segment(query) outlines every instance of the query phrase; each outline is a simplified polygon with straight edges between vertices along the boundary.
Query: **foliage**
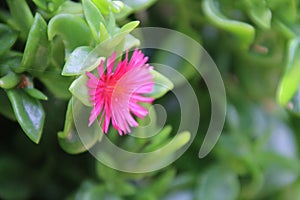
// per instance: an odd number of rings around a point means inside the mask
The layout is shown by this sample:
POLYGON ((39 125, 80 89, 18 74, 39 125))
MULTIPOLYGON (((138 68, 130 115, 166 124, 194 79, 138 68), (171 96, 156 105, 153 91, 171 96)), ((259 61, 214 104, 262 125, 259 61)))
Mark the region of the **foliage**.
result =
MULTIPOLYGON (((300 163, 298 159, 300 102, 300 70, 299 53, 300 49, 299 0, 246 0, 240 1, 200 0, 125 0, 121 1, 105 0, 84 0, 80 1, 62 0, 7 0, 0 3, 0 121, 1 131, 0 154, 0 198, 7 199, 200 199, 299 199, 299 185, 300 163), (169 89, 184 87, 180 81, 170 80, 157 71, 153 72, 156 85, 151 97, 159 98, 155 101, 165 106, 168 115, 167 124, 151 141, 126 137, 119 138, 113 130, 105 137, 97 125, 86 131, 78 131, 74 121, 81 119, 79 115, 91 106, 87 93, 85 72, 94 70, 100 61, 111 55, 115 50, 119 56, 125 51, 137 47, 141 42, 130 33, 140 25, 166 27, 186 34, 202 44, 216 63, 224 81, 228 99, 226 122, 223 132, 215 148, 206 158, 199 159, 197 155, 210 119, 210 98, 201 76, 194 71, 190 64, 167 52, 161 51, 153 53, 149 51, 151 62, 168 64, 186 77, 197 95, 201 112, 201 120, 198 134, 191 146, 182 157, 170 166, 155 172, 131 174, 114 170, 98 162, 89 154, 84 152, 106 137, 126 149, 137 151, 152 151, 167 143, 174 137, 172 130, 177 130, 180 111, 169 89), (83 111, 76 113, 73 107, 79 103, 83 111)), ((191 135, 187 132, 182 132, 176 141, 176 145, 160 158, 167 159, 174 156, 176 150, 188 143, 191 135)), ((159 121, 156 111, 150 111, 150 118, 159 121)), ((155 132, 159 127, 149 126, 145 132, 155 132)), ((143 160, 143 165, 154 165, 153 160, 143 160)), ((189 47, 180 43, 180 48, 189 51, 189 47)), ((144 135, 144 131, 138 130, 135 134, 144 135)), ((176 43, 171 37, 165 42, 176 43)))

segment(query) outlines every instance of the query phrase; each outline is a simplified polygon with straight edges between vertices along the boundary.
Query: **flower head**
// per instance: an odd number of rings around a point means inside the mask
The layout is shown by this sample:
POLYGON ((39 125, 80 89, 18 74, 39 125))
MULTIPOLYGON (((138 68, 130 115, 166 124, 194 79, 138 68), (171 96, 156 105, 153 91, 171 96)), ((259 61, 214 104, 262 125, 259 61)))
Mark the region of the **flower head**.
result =
POLYGON ((100 122, 103 132, 107 134, 110 123, 111 122, 114 128, 118 131, 120 135, 130 133, 130 127, 136 127, 138 124, 133 115, 141 118, 145 117, 148 113, 147 109, 138 104, 139 102, 146 103, 152 103, 153 98, 143 96, 143 95, 151 92, 154 85, 153 77, 150 72, 153 67, 146 63, 148 59, 142 52, 137 49, 133 53, 131 59, 128 59, 128 52, 127 52, 124 60, 115 65, 116 53, 107 59, 106 68, 104 67, 104 63, 102 60, 98 67, 98 72, 99 78, 90 72, 85 72, 88 77, 87 86, 89 90, 90 100, 93 104, 93 108, 90 114, 89 121, 89 125, 90 127, 100 114, 100 122))

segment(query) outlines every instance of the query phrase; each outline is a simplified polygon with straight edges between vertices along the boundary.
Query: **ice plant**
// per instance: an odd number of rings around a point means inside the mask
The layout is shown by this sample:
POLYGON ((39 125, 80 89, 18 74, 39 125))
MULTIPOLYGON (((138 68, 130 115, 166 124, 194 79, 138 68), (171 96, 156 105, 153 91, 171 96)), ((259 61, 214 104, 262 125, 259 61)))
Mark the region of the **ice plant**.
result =
POLYGON ((93 104, 93 108, 90 114, 88 126, 91 126, 100 114, 100 124, 104 133, 107 133, 111 121, 114 128, 118 131, 120 135, 130 133, 130 127, 136 127, 138 124, 134 117, 134 115, 140 118, 145 117, 148 113, 147 109, 138 104, 141 102, 144 103, 151 103, 155 99, 143 95, 149 93, 153 90, 154 82, 153 77, 150 72, 154 68, 147 63, 148 59, 140 50, 136 49, 133 53, 130 59, 128 59, 128 52, 127 52, 124 60, 116 64, 115 62, 116 58, 116 53, 107 59, 106 68, 103 61, 101 61, 97 69, 99 78, 90 72, 85 72, 88 77, 87 86, 89 90, 90 100, 93 104))

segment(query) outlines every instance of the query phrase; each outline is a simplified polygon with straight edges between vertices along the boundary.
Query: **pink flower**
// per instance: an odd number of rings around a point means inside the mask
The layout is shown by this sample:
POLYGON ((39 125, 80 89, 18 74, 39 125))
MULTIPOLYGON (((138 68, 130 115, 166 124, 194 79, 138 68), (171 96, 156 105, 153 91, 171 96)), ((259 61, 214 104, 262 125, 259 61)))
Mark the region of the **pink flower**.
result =
POLYGON ((142 52, 137 49, 133 52, 131 59, 128 61, 128 52, 126 52, 126 56, 124 60, 119 62, 115 67, 116 52, 107 59, 106 68, 102 60, 98 67, 98 72, 99 78, 90 72, 85 72, 89 79, 87 82, 87 86, 89 90, 90 100, 93 104, 93 108, 90 114, 88 126, 89 124, 90 127, 100 114, 100 124, 104 133, 107 133, 111 121, 114 128, 118 131, 120 135, 130 133, 130 127, 135 127, 139 125, 132 115, 142 118, 145 117, 148 113, 147 109, 138 104, 139 102, 144 103, 152 103, 153 98, 143 96, 143 94, 150 93, 153 89, 154 84, 153 77, 150 72, 154 68, 145 62, 149 61, 142 52))

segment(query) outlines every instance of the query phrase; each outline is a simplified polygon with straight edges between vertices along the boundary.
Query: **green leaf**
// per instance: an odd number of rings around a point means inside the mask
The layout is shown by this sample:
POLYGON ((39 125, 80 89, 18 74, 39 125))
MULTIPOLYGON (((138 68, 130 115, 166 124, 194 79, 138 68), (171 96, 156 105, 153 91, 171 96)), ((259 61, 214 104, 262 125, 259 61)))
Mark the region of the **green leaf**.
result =
POLYGON ((10 49, 13 45, 17 39, 18 36, 16 32, 11 29, 11 28, 6 25, 2 24, 0 24, 0 55, 1 55, 10 49))
POLYGON ((144 151, 146 152, 150 152, 155 150, 159 148, 164 144, 165 144, 172 131, 172 127, 168 125, 167 125, 156 135, 151 139, 151 143, 147 146, 145 147, 144 151))
POLYGON ((269 29, 271 26, 272 13, 270 9, 267 6, 265 1, 257 0, 248 0, 244 1, 246 5, 246 10, 251 18, 260 28, 265 29, 269 29))
POLYGON ((253 41, 255 37, 255 31, 254 27, 246 23, 234 20, 231 20, 226 17, 220 12, 215 4, 215 0, 204 0, 202 5, 204 13, 208 19, 213 24, 219 28, 227 31, 235 35, 242 49, 248 49, 253 42, 253 41))
POLYGON ((272 25, 276 31, 277 31, 282 34, 287 38, 289 39, 293 39, 293 38, 297 37, 297 33, 293 30, 293 26, 291 26, 296 24, 290 24, 286 23, 275 17, 274 17, 272 21, 272 25))
POLYGON ((48 1, 50 0, 33 0, 33 1, 37 6, 39 8, 43 10, 47 11, 51 13, 55 11, 62 3, 66 1, 67 0, 54 0, 48 1))
POLYGON ((78 2, 70 1, 65 1, 65 2, 61 4, 55 13, 57 14, 55 15, 64 14, 73 14, 81 16, 83 12, 82 4, 78 2))
POLYGON ((97 7, 103 15, 107 15, 110 14, 112 5, 111 6, 111 1, 109 0, 92 0, 92 1, 97 7))
POLYGON ((99 41, 100 37, 100 23, 101 23, 105 24, 106 23, 104 18, 98 9, 95 5, 91 0, 83 0, 82 3, 85 17, 87 22, 94 37, 96 41, 99 41))
POLYGON ((100 56, 101 57, 109 57, 115 50, 117 54, 123 52, 123 46, 122 44, 120 48, 117 48, 125 39, 128 34, 137 26, 138 26, 139 22, 135 21, 129 23, 125 25, 114 35, 110 38, 102 42, 98 45, 90 52, 85 61, 82 67, 88 69, 96 63, 100 56))
POLYGON ((0 88, 9 89, 13 88, 14 87, 19 83, 21 79, 21 75, 13 73, 14 72, 11 72, 6 75, 0 78, 0 88))
POLYGON ((139 21, 134 21, 130 22, 121 27, 121 30, 120 28, 119 33, 124 33, 122 32, 128 33, 134 30, 140 23, 139 21))
POLYGON ((29 96, 23 91, 20 89, 13 89, 7 91, 7 94, 11 103, 16 117, 23 130, 26 134, 33 142, 38 143, 39 143, 42 134, 45 116, 44 110, 40 102, 37 100, 29 96))
POLYGON ((130 34, 128 34, 125 39, 125 42, 123 46, 123 51, 126 51, 134 47, 138 47, 140 44, 140 42, 137 38, 130 34))
POLYGON ((299 86, 300 80, 300 75, 299 77, 300 71, 300 56, 299 58, 300 50, 300 38, 296 38, 296 39, 291 40, 288 45, 287 53, 287 57, 286 70, 284 75, 278 88, 277 95, 277 99, 280 104, 284 106, 285 105, 289 102, 296 92, 299 86))
POLYGON ((122 2, 123 6, 122 4, 121 11, 119 13, 115 13, 115 17, 117 20, 121 20, 126 18, 128 16, 134 11, 131 7, 127 5, 122 2))
POLYGON ((84 20, 80 17, 76 15, 72 14, 61 14, 54 16, 50 21, 48 27, 48 34, 49 40, 53 40, 54 36, 58 35, 62 37, 63 40, 66 47, 67 52, 71 52, 76 48, 80 46, 89 46, 92 42, 93 38, 88 26, 84 20))
POLYGON ((122 10, 123 10, 124 5, 122 1, 117 1, 115 0, 111 2, 111 9, 113 13, 120 13, 121 11, 122 10))
POLYGON ((43 73, 48 66, 49 63, 50 45, 48 41, 47 32, 47 25, 45 21, 38 12, 35 17, 34 22, 30 30, 26 44, 23 57, 21 64, 21 66, 18 70, 18 72, 22 72, 26 70, 30 72, 35 75, 43 73))
POLYGON ((116 24, 116 20, 114 15, 111 11, 107 21, 106 26, 107 31, 111 34, 109 35, 114 35, 116 30, 118 29, 117 25, 116 24))
POLYGON ((122 2, 130 7, 135 10, 135 11, 144 9, 150 6, 158 0, 123 0, 122 2))
POLYGON ((7 0, 7 3, 9 7, 11 15, 12 15, 14 23, 17 27, 16 26, 17 30, 21 31, 21 37, 24 41, 27 38, 29 31, 33 22, 34 21, 33 16, 29 7, 25 0, 7 0))
POLYGON ((101 59, 105 59, 103 58, 98 58, 95 63, 90 66, 87 67, 87 66, 83 64, 88 61, 85 60, 87 59, 89 54, 92 50, 92 48, 90 47, 84 46, 76 48, 73 52, 72 52, 67 60, 62 72, 62 75, 66 76, 70 76, 79 75, 87 71, 90 71, 96 68, 99 64, 101 59))
POLYGON ((277 17, 278 17, 283 21, 290 22, 295 23, 293 22, 297 19, 298 13, 297 1, 296 0, 286 1, 268 0, 266 0, 267 5, 272 9, 273 13, 275 13, 277 17))
POLYGON ((3 74, 7 74, 11 72, 13 70, 15 73, 20 66, 20 65, 22 58, 23 54, 18 52, 10 51, 0 57, 0 73, 3 74))
POLYGON ((64 44, 62 40, 63 39, 56 37, 58 38, 53 38, 55 39, 51 41, 51 45, 50 59, 50 63, 49 65, 55 68, 61 69, 64 66, 65 62, 65 49, 64 44))
POLYGON ((187 131, 186 131, 179 133, 173 138, 169 140, 166 145, 158 149, 156 149, 148 155, 143 159, 140 160, 138 164, 136 164, 137 169, 147 169, 156 168, 156 167, 161 165, 162 164, 162 160, 166 163, 171 161, 179 150, 189 142, 191 138, 191 134, 187 131), (157 159, 158 156, 161 159, 157 159))
POLYGON ((43 10, 48 11, 49 7, 48 9, 48 5, 51 3, 47 1, 49 0, 32 0, 38 8, 43 10))
POLYGON ((100 23, 100 41, 98 42, 102 42, 105 41, 109 38, 109 34, 104 24, 105 23, 100 23))
POLYGON ((48 100, 48 98, 45 94, 38 90, 34 88, 24 88, 23 90, 30 96, 36 99, 43 100, 48 100))
POLYGON ((50 70, 52 71, 47 71, 42 75, 38 77, 41 82, 46 86, 48 90, 54 94, 57 98, 64 99, 70 99, 71 95, 71 94, 68 89, 70 86, 73 80, 74 80, 73 77, 65 77, 60 75, 60 71, 54 70, 50 70))
POLYGON ((207 200, 217 200, 215 199, 230 200, 236 199, 238 198, 239 190, 240 187, 237 175, 233 172, 221 166, 215 166, 210 168, 210 169, 203 173, 199 180, 199 184, 197 188, 196 189, 195 199, 200 200, 204 199, 207 200))
POLYGON ((155 98, 159 98, 166 94, 168 91, 172 90, 174 86, 172 82, 167 78, 165 76, 154 70, 151 70, 151 74, 154 76, 154 80, 155 84, 153 90, 150 94, 147 94, 147 96, 155 98))
POLYGON ((85 74, 83 74, 75 80, 71 85, 69 89, 73 96, 77 98, 79 100, 85 105, 91 107, 92 105, 91 101, 88 99, 90 98, 87 85, 86 86, 88 78, 85 74))
POLYGON ((58 133, 58 138, 60 146, 67 152, 71 154, 76 154, 81 153, 87 150, 93 146, 97 141, 100 141, 103 135, 100 125, 98 123, 94 123, 91 127, 88 127, 88 118, 90 110, 79 101, 72 98, 69 102, 67 111, 66 116, 64 130, 58 133))

